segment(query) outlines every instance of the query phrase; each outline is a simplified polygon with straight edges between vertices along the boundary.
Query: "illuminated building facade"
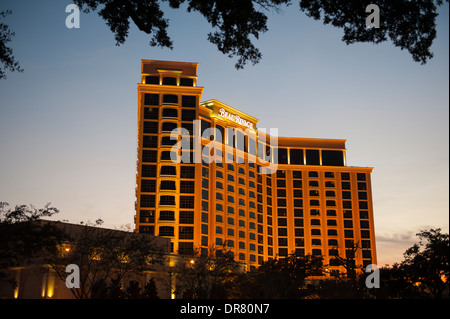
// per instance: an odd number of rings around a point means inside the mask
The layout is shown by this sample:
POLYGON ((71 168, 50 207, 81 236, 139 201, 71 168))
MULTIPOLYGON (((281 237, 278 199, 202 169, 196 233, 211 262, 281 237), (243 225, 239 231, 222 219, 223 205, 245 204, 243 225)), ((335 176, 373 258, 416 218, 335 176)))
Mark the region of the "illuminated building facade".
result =
POLYGON ((331 271, 339 269, 333 265, 333 257, 354 258, 355 265, 377 264, 376 254, 371 183, 372 168, 346 166, 345 140, 279 137, 273 129, 266 133, 257 129, 258 119, 215 100, 200 103, 203 88, 197 86, 197 64, 193 63, 141 60, 141 81, 138 85, 138 150, 135 224, 137 232, 171 238, 172 252, 180 254, 190 254, 197 250, 205 253, 210 246, 218 250, 227 249, 233 252, 236 260, 245 263, 252 268, 271 258, 286 256, 292 252, 322 256, 331 271), (359 247, 353 257, 354 246, 359 247))

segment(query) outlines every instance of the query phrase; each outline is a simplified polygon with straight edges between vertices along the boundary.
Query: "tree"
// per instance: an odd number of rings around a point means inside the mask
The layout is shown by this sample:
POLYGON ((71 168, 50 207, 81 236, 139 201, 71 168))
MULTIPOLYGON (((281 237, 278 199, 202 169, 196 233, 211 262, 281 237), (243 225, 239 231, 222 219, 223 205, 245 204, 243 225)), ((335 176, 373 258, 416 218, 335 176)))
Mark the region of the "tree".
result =
POLYGON ((312 276, 321 276, 323 273, 323 258, 320 256, 307 255, 303 256, 294 252, 287 257, 264 261, 258 268, 247 276, 246 281, 243 285, 243 295, 238 297, 243 298, 284 299, 287 298, 301 298, 306 296, 309 292, 305 287, 306 278, 312 276))
POLYGON ((17 284, 14 279, 9 277, 8 268, 15 266, 24 266, 36 261, 41 255, 43 250, 55 253, 57 245, 66 239, 65 234, 52 225, 47 223, 42 223, 41 219, 45 217, 49 217, 59 213, 58 209, 47 204, 42 208, 38 209, 33 206, 22 205, 18 205, 13 209, 8 209, 9 204, 5 202, 0 202, 0 280, 6 281, 13 285, 17 284))
MULTIPOLYGON (((163 262, 163 251, 157 245, 153 237, 122 231, 99 228, 102 223, 99 219, 92 225, 70 225, 69 231, 71 235, 67 242, 60 246, 57 253, 49 256, 47 263, 53 268, 60 279, 64 281, 67 276, 66 265, 75 264, 80 268, 80 289, 70 289, 74 297, 80 299, 126 298, 126 294, 121 290, 122 280, 128 276, 140 275, 154 264, 163 262)), ((136 294, 135 290, 131 290, 129 294, 136 294)))
MULTIPOLYGON (((20 66, 18 61, 16 61, 13 55, 13 50, 5 44, 11 41, 12 38, 15 34, 11 32, 7 24, 0 22, 0 79, 6 78, 5 70, 8 70, 12 72, 16 71, 19 72, 23 72, 23 70, 20 66)), ((5 17, 12 13, 9 9, 5 11, 0 11, 0 19, 5 17)))
POLYGON ((155 282, 153 278, 150 278, 150 279, 145 286, 142 293, 142 298, 145 299, 159 299, 158 292, 155 282))
POLYGON ((402 263, 401 266, 408 281, 418 286, 421 291, 429 293, 433 298, 441 298, 444 292, 449 290, 449 256, 450 250, 449 239, 449 235, 441 233, 441 229, 436 229, 424 230, 416 234, 420 239, 419 244, 415 244, 406 251, 404 255, 405 259, 402 263))
MULTIPOLYGON (((237 57, 236 69, 241 69, 249 62, 256 64, 261 60, 262 54, 253 43, 253 38, 258 39, 262 33, 267 32, 268 11, 281 12, 283 8, 292 5, 293 0, 150 0, 73 0, 86 13, 98 10, 99 16, 103 18, 114 34, 117 45, 123 44, 127 38, 131 20, 142 31, 152 36, 150 46, 173 48, 173 43, 168 34, 169 20, 165 18, 160 5, 166 1, 172 9, 178 9, 186 3, 188 12, 198 12, 206 19, 214 30, 208 34, 208 40, 217 47, 220 52, 231 57, 237 57)), ((423 64, 433 57, 430 48, 436 36, 436 25, 437 7, 443 4, 444 0, 428 0, 418 1, 400 0, 396 1, 386 0, 377 0, 381 13, 381 28, 368 28, 365 23, 367 17, 366 8, 372 1, 348 0, 299 0, 300 10, 313 19, 320 20, 335 27, 343 29, 344 33, 342 40, 347 44, 358 42, 380 43, 390 39, 395 46, 408 50, 415 61, 423 64)))
POLYGON ((228 298, 231 290, 234 279, 238 274, 240 269, 240 264, 234 260, 233 255, 227 251, 220 251, 210 248, 207 254, 201 254, 198 250, 194 256, 186 256, 183 261, 178 267, 176 272, 177 288, 177 293, 184 298, 197 299, 228 298))

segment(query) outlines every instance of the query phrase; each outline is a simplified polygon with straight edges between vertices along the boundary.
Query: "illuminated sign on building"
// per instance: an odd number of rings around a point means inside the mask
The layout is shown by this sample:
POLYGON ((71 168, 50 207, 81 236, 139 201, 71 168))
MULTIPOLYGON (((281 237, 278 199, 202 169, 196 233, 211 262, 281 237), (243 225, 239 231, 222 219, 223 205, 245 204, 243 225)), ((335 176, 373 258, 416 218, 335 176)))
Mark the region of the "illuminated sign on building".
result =
POLYGON ((253 129, 253 123, 249 122, 237 115, 229 113, 223 108, 222 107, 219 111, 218 116, 221 117, 222 117, 237 123, 237 124, 253 129))

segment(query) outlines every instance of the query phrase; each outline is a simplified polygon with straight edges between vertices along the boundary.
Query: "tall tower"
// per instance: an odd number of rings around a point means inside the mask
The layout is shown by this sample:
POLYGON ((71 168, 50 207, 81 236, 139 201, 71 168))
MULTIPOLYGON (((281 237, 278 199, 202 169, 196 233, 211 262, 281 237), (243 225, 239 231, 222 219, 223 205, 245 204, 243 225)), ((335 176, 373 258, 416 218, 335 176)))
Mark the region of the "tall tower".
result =
POLYGON ((138 86, 138 149, 136 201, 136 231, 171 238, 173 253, 192 254, 197 248, 203 253, 212 247, 219 251, 225 249, 233 253, 236 260, 252 268, 271 258, 283 257, 293 252, 303 255, 322 256, 331 274, 344 270, 335 257, 340 257, 357 266, 376 263, 376 253, 371 183, 372 168, 347 166, 345 140, 283 137, 275 136, 272 130, 265 132, 257 128, 258 119, 214 99, 200 103, 203 88, 197 86, 197 64, 189 63, 142 60, 141 82, 138 86), (171 140, 171 131, 177 128, 185 129, 184 135, 171 140), (187 151, 178 147, 187 136, 187 151))
POLYGON ((200 216, 194 214, 198 204, 194 197, 195 191, 195 177, 200 173, 195 164, 176 164, 171 159, 171 149, 178 141, 170 139, 171 131, 178 127, 186 128, 193 135, 193 121, 197 119, 199 106, 203 88, 197 86, 197 63, 173 62, 146 60, 141 60, 141 82, 138 86, 138 145, 136 203, 136 231, 172 238, 172 251, 183 253, 191 251, 199 242, 194 243, 194 227, 198 228, 196 221, 200 216))

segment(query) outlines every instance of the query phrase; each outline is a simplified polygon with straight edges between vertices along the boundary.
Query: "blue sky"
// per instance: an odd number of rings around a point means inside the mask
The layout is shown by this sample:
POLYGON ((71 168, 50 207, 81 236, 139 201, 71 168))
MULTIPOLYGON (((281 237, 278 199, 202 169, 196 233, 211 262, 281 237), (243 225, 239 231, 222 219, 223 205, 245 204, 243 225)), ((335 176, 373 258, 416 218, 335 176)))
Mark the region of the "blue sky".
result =
POLYGON ((401 261, 403 252, 418 240, 414 235, 421 229, 439 227, 448 233, 449 217, 449 42, 449 4, 440 8, 437 38, 432 47, 435 57, 424 66, 414 62, 408 52, 395 47, 391 43, 347 45, 341 41, 342 32, 305 16, 296 5, 287 8, 280 14, 269 13, 269 30, 255 43, 264 55, 262 61, 255 66, 249 65, 239 72, 234 68, 235 60, 222 55, 206 38, 210 29, 204 18, 195 13, 188 14, 183 10, 169 10, 170 27, 169 33, 174 42, 174 50, 149 47, 150 37, 132 26, 125 44, 116 47, 114 36, 104 22, 95 14, 81 14, 80 29, 67 29, 65 8, 71 1, 47 0, 43 1, 1 0, 0 10, 10 9, 14 12, 4 20, 15 34, 11 46, 25 73, 8 73, 8 79, 0 81, 0 200, 14 204, 32 204, 39 208, 49 202, 62 211, 57 217, 75 223, 102 218, 108 228, 133 223, 137 136, 137 84, 140 80, 140 59, 149 59, 199 62, 199 85, 204 87, 203 100, 216 99, 258 118, 260 128, 278 127, 280 136, 347 139, 347 165, 352 166, 375 167, 372 175, 375 224, 379 265, 401 261))

